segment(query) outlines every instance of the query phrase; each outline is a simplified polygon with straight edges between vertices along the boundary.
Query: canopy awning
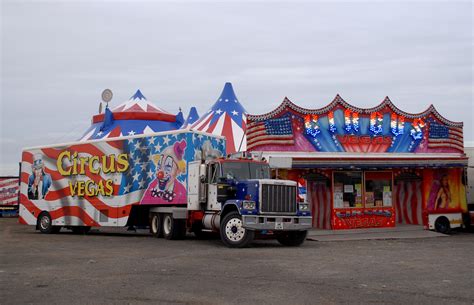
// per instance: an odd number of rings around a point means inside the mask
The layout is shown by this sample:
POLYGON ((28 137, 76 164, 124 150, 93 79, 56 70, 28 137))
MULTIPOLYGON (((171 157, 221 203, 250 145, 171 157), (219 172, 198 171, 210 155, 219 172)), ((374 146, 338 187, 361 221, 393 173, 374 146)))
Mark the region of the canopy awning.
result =
POLYGON ((285 168, 289 169, 306 168, 342 168, 346 169, 369 168, 400 168, 409 167, 413 168, 432 167, 466 167, 468 164, 468 158, 465 154, 447 153, 438 154, 428 153, 365 153, 321 153, 317 152, 313 153, 309 152, 262 152, 262 156, 269 160, 271 168, 285 168))

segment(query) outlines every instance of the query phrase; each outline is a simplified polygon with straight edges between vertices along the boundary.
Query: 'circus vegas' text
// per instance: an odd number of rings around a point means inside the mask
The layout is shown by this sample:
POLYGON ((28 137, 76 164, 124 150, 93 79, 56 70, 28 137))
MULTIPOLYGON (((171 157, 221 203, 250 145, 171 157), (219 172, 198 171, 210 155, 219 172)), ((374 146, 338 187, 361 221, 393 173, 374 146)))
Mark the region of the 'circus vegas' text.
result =
MULTIPOLYGON (((127 154, 111 155, 83 157, 77 155, 77 152, 64 151, 58 156, 57 163, 57 169, 62 176, 83 175, 95 175, 126 172, 129 167, 128 156, 127 154), (63 161, 66 159, 71 166, 63 167, 63 161)), ((87 196, 91 197, 100 195, 105 196, 112 196, 114 192, 114 185, 112 179, 105 180, 101 179, 97 182, 92 180, 80 181, 70 181, 69 185, 71 196, 75 196, 82 197, 87 196)))

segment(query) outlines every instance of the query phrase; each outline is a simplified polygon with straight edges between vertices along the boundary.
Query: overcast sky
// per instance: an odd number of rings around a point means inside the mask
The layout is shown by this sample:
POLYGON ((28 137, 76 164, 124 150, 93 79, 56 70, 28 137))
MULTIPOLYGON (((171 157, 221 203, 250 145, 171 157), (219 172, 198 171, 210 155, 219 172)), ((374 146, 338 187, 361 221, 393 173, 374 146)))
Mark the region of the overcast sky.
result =
POLYGON ((191 106, 197 106, 199 114, 203 114, 217 99, 225 82, 232 82, 238 98, 250 114, 261 114, 274 109, 286 96, 298 105, 308 108, 321 108, 330 102, 338 92, 349 103, 361 107, 375 107, 386 95, 402 110, 415 113, 423 111, 432 103, 447 119, 464 122, 465 141, 474 141, 473 74, 472 1, 420 2, 263 2, 194 2, 190 4, 165 2, 113 1, 1 1, 1 134, 0 175, 17 174, 22 147, 73 141, 80 137, 90 124, 91 116, 97 112, 101 91, 109 87, 115 94, 111 106, 126 101, 139 87, 148 100, 175 114, 181 106, 186 114, 191 106))

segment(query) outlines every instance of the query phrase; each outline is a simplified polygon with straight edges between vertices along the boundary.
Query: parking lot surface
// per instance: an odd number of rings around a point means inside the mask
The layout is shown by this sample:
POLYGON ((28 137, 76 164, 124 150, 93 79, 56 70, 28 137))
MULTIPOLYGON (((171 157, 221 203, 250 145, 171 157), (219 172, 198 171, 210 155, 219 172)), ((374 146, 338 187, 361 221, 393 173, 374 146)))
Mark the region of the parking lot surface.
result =
POLYGON ((18 224, 16 219, 0 219, 0 304, 339 304, 343 303, 360 304, 474 304, 474 234, 460 232, 444 238, 344 241, 326 242, 308 241, 300 248, 283 247, 271 240, 259 241, 248 249, 229 249, 223 246, 219 239, 198 240, 190 235, 186 240, 172 241, 151 237, 146 231, 128 232, 124 229, 93 231, 87 235, 75 235, 66 230, 54 235, 42 235, 31 227, 18 224))

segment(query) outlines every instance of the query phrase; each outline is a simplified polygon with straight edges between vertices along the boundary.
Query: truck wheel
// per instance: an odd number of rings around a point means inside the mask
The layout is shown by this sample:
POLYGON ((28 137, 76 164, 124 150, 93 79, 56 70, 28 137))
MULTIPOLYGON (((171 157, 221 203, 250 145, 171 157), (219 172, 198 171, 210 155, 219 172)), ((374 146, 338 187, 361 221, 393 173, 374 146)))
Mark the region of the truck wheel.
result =
POLYGON ((183 239, 184 238, 186 234, 186 230, 185 221, 180 219, 174 219, 172 215, 173 214, 164 214, 162 221, 163 235, 166 239, 171 240, 183 239))
POLYGON ((158 237, 163 237, 163 231, 162 218, 160 214, 158 213, 153 213, 150 222, 150 233, 152 233, 155 237, 160 238, 158 237))
POLYGON ((277 238, 278 242, 283 245, 286 246, 299 246, 305 242, 307 234, 307 231, 288 231, 290 232, 285 232, 279 236, 277 238))
POLYGON ((41 233, 50 234, 59 232, 61 228, 60 226, 53 226, 52 223, 52 219, 49 213, 48 212, 44 212, 39 215, 38 220, 38 228, 41 233))
POLYGON ((435 222, 435 230, 440 233, 445 234, 449 234, 451 230, 449 221, 446 217, 442 216, 443 217, 438 217, 435 222))
POLYGON ((82 235, 86 234, 90 231, 91 227, 89 226, 75 226, 71 228, 71 229, 74 234, 82 235))
POLYGON ((222 220, 220 226, 220 233, 222 242, 228 247, 233 248, 241 248, 246 247, 254 240, 255 232, 244 228, 241 216, 236 210, 227 214, 222 220))

